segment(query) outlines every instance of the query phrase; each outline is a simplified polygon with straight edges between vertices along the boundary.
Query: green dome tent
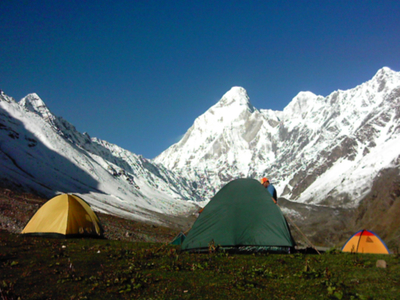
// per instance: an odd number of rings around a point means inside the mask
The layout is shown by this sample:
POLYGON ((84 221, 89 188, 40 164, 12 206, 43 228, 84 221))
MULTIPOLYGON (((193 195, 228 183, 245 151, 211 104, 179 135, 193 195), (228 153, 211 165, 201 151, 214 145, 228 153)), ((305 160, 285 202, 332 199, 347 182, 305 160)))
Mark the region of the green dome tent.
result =
POLYGON ((231 249, 241 251, 262 251, 289 252, 295 245, 287 223, 280 209, 273 201, 270 194, 264 186, 254 179, 247 178, 232 181, 225 185, 210 201, 206 206, 187 235, 182 245, 182 250, 199 251, 207 251, 210 244, 227 249, 231 249))

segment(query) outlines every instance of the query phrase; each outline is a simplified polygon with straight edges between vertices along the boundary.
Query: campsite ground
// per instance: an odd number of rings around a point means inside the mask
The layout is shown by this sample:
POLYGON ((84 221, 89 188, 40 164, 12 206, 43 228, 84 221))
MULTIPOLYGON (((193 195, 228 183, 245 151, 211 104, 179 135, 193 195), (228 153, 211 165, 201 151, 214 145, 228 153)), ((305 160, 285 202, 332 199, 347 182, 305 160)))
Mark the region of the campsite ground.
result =
POLYGON ((333 250, 320 255, 299 253, 291 254, 231 254, 222 252, 196 253, 180 252, 179 248, 165 243, 154 243, 134 242, 100 239, 51 239, 19 235, 0 230, 0 299, 226 299, 400 299, 400 255, 351 254, 333 250))
POLYGON ((2 189, 0 195, 0 299, 166 299, 218 299, 222 298, 243 299, 400 299, 400 257, 397 253, 390 255, 374 255, 348 254, 332 249, 321 255, 298 253, 288 255, 274 254, 262 254, 242 255, 212 252, 203 254, 180 252, 178 247, 167 244, 180 231, 180 227, 188 226, 195 220, 182 218, 168 221, 179 225, 174 228, 170 228, 127 220, 108 215, 98 214, 106 232, 106 239, 50 239, 22 236, 18 234, 36 211, 46 200, 35 195, 2 189), (377 260, 385 260, 386 268, 377 267, 377 260))

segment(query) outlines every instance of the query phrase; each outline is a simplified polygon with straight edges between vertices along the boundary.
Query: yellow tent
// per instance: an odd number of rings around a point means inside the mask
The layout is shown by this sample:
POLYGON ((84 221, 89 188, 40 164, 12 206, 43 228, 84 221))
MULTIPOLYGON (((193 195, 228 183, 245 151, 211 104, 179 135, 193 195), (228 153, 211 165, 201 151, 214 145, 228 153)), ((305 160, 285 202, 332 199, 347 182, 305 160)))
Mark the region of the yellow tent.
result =
POLYGON ((103 234, 103 230, 101 227, 100 222, 97 216, 86 202, 76 195, 62 194, 51 199, 42 206, 30 220, 21 233, 23 234, 36 235, 44 235, 48 236, 54 235, 69 236, 90 236, 101 237, 103 234))
POLYGON ((379 237, 379 236, 372 232, 373 231, 363 230, 359 231, 352 236, 345 244, 342 249, 343 252, 361 253, 384 254, 388 254, 390 253, 387 247, 383 241, 379 237))

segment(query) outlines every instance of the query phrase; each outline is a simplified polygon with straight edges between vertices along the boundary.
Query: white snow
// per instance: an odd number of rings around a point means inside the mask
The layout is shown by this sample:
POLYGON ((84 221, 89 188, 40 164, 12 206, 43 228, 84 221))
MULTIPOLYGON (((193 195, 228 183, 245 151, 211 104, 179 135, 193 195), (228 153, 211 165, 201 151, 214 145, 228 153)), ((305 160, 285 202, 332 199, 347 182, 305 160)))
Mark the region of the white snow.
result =
POLYGON ((290 183, 295 176, 301 182, 322 168, 324 172, 299 195, 289 193, 285 196, 291 200, 318 204, 329 196, 337 197, 337 205, 355 206, 368 191, 373 180, 381 169, 393 167, 392 163, 400 154, 397 144, 399 132, 393 129, 399 126, 399 120, 393 110, 399 105, 399 91, 395 103, 390 103, 391 93, 400 90, 400 73, 384 67, 369 81, 347 91, 338 90, 325 97, 316 95, 311 92, 300 92, 285 108, 282 112, 255 108, 250 104, 250 100, 243 88, 234 87, 223 96, 220 101, 195 120, 193 125, 179 143, 173 145, 157 157, 156 161, 202 185, 203 194, 208 198, 212 197, 213 193, 233 178, 244 177, 260 178, 266 176, 272 179, 279 193, 283 193, 286 186, 293 192, 294 188, 290 183), (350 203, 344 203, 345 192, 350 198, 350 203), (353 160, 344 158, 350 150, 350 156, 356 156, 353 160), (331 167, 324 167, 328 162, 331 167))

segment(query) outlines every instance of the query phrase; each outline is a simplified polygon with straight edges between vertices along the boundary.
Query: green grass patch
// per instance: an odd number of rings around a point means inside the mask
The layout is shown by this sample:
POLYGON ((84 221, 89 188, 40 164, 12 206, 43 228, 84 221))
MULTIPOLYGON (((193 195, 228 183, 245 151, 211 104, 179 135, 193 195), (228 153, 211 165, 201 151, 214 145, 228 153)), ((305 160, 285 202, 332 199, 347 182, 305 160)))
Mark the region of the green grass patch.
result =
POLYGON ((319 255, 293 254, 252 254, 240 255, 221 252, 201 254, 180 252, 179 247, 156 243, 135 243, 119 241, 88 239, 50 239, 35 237, 27 237, 0 231, 0 299, 89 299, 280 299, 400 299, 400 257, 396 255, 384 255, 352 254, 332 251, 319 255), (376 268, 376 262, 379 258, 387 261, 387 268, 376 268))

